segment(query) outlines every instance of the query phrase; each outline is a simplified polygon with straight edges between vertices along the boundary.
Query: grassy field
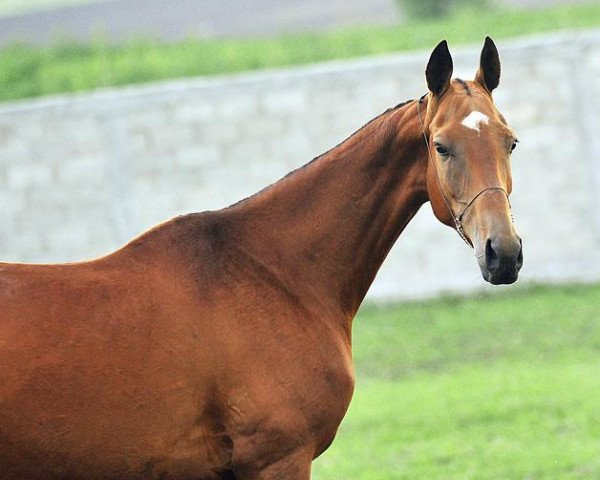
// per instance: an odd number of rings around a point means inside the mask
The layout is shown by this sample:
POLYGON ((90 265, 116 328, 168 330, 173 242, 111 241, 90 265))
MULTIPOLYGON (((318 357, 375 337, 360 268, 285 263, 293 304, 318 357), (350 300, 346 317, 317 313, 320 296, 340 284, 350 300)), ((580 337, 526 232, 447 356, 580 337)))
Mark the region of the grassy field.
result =
POLYGON ((600 4, 591 5, 554 7, 532 11, 520 10, 462 11, 448 18, 429 22, 414 22, 396 26, 384 26, 365 28, 354 28, 328 33, 293 35, 262 39, 228 40, 213 40, 191 39, 180 43, 168 44, 143 40, 133 40, 121 46, 110 45, 100 38, 89 45, 70 44, 63 41, 47 48, 39 48, 15 45, 0 51, 0 101, 12 100, 62 92, 75 92, 105 87, 183 77, 210 75, 318 62, 328 60, 382 54, 422 48, 430 49, 445 36, 453 45, 475 42, 479 44, 486 34, 498 39, 561 29, 587 28, 600 26, 600 4))
POLYGON ((560 287, 531 287, 465 299, 450 299, 391 306, 380 309, 368 307, 361 311, 354 324, 354 345, 357 380, 355 397, 334 444, 314 465, 314 479, 319 480, 350 478, 357 480, 429 479, 600 479, 600 285, 560 287))

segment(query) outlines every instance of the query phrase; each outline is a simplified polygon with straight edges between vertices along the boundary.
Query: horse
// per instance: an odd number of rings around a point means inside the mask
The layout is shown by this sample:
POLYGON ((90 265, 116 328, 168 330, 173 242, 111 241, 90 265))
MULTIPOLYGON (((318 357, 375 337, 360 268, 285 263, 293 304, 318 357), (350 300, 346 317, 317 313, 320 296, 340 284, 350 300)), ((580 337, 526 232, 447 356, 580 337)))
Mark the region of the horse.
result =
POLYGON ((438 221, 454 229, 474 250, 484 280, 496 285, 516 282, 522 263, 522 243, 512 220, 509 198, 512 188, 509 157, 518 140, 491 98, 500 78, 500 61, 495 43, 487 36, 474 80, 452 79, 453 63, 445 40, 432 51, 425 72, 427 94, 389 109, 338 145, 264 190, 223 210, 183 215, 154 227, 106 257, 67 265, 0 263, 0 479, 75 480, 118 479, 309 480, 312 461, 331 445, 353 395, 354 377, 351 348, 351 323, 379 268, 397 238, 422 205, 429 201, 438 221))

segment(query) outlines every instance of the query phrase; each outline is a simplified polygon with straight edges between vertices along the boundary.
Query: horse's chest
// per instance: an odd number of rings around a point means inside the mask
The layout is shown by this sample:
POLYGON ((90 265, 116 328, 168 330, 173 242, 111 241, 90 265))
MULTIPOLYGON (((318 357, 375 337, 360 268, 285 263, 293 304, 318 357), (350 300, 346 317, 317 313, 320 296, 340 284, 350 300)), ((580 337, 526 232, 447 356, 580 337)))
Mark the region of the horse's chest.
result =
MULTIPOLYGON (((354 385, 354 375, 349 347, 341 343, 332 343, 330 348, 311 351, 309 356, 297 354, 284 361, 270 364, 266 370, 260 369, 256 375, 249 375, 234 396, 230 408, 237 428, 245 436, 245 431, 250 431, 255 438, 251 443, 255 445, 276 446, 283 449, 294 449, 297 444, 313 444, 316 456, 323 452, 331 443, 346 412, 352 396, 354 385)), ((269 451, 252 453, 252 455, 268 455, 269 451)))
POLYGON ((317 455, 326 449, 332 441, 347 410, 354 390, 354 374, 353 370, 342 365, 330 365, 320 376, 318 383, 320 387, 312 399, 312 404, 314 408, 309 416, 312 429, 315 434, 315 444, 317 451, 317 455))

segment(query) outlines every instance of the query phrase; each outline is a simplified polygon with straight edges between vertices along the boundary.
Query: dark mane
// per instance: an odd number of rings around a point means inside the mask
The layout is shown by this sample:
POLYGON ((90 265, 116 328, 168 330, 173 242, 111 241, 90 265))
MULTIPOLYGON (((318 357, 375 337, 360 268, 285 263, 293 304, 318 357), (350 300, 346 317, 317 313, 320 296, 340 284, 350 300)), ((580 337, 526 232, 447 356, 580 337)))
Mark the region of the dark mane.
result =
POLYGON ((414 98, 400 103, 393 107, 389 108, 379 115, 375 117, 361 127, 349 136, 333 147, 309 161, 307 163, 288 173, 279 180, 272 184, 267 186, 259 191, 231 205, 227 208, 235 207, 257 196, 270 188, 280 181, 285 179, 305 169, 334 150, 339 147, 348 140, 358 134, 374 122, 391 113, 400 109, 414 101, 414 98))
POLYGON ((412 99, 402 102, 391 108, 386 111, 387 112, 399 109, 408 104, 414 101, 414 99, 412 99))
MULTIPOLYGON (((350 138, 357 134, 382 117, 403 107, 409 104, 415 100, 411 99, 400 103, 393 107, 387 109, 382 113, 372 119, 357 130, 348 137, 333 147, 321 154, 311 160, 311 161, 300 167, 297 170, 300 170, 310 165, 310 164, 326 155, 333 150, 340 146, 350 138)), ((293 174, 296 170, 295 170, 285 175, 288 176, 293 174)))

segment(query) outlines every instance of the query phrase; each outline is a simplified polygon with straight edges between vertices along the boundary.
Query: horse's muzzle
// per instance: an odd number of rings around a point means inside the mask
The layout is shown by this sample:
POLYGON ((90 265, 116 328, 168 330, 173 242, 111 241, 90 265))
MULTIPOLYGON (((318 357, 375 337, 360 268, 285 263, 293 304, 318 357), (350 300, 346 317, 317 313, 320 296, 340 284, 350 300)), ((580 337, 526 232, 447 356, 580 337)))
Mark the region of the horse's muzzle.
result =
POLYGON ((517 280, 519 272, 523 263, 523 255, 522 242, 521 238, 517 237, 497 236, 498 237, 488 238, 485 244, 484 250, 478 257, 480 267, 484 279, 493 285, 508 284, 512 284, 517 280))

